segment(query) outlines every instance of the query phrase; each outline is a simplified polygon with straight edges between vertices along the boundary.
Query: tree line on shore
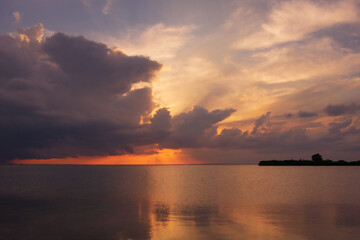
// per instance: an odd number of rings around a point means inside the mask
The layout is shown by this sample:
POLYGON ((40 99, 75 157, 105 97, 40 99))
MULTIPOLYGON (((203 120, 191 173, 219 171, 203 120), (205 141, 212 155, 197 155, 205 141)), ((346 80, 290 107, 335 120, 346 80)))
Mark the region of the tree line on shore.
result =
POLYGON ((296 160, 290 159, 292 160, 266 160, 260 161, 258 165, 261 166, 360 166, 360 160, 358 161, 354 161, 350 162, 343 160, 334 161, 329 159, 323 160, 323 157, 318 153, 317 153, 313 155, 311 160, 306 160, 302 159, 296 160))

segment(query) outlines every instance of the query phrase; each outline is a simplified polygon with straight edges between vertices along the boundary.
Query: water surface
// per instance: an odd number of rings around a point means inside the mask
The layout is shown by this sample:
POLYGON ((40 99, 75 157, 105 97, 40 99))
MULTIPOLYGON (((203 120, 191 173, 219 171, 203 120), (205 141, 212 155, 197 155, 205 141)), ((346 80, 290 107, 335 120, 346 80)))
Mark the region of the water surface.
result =
POLYGON ((95 240, 148 239, 293 239, 359 239, 360 233, 360 167, 270 167, 248 166, 103 166, 38 166, 18 165, 16 166, 0 166, 0 239, 32 240, 83 239, 95 240))

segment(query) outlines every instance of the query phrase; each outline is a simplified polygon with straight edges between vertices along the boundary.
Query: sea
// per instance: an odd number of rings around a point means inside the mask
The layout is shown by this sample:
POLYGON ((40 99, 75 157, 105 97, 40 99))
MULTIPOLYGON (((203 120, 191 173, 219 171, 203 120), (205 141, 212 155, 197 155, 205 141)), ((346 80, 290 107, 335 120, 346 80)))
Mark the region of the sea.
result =
POLYGON ((155 166, 112 166, 78 165, 0 165, 0 240, 122 240, 139 239, 189 240, 196 239, 303 240, 360 239, 360 167, 340 166, 269 166, 263 167, 252 165, 177 165, 155 166))

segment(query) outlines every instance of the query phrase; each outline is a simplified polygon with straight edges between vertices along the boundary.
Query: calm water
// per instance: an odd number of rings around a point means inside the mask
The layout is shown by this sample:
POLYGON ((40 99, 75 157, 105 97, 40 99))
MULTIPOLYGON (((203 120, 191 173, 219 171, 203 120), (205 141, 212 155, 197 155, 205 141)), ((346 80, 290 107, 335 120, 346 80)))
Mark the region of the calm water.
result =
POLYGON ((360 239, 360 167, 269 167, 247 166, 0 166, 0 239, 32 240, 75 239, 119 240, 124 239, 263 239, 269 240, 294 239, 360 239))

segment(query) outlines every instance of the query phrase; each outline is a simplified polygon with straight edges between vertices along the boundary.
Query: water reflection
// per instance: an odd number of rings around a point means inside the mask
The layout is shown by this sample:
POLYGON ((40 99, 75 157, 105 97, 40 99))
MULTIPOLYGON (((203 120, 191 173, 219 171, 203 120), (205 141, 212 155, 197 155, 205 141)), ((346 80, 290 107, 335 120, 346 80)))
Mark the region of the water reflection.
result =
POLYGON ((170 217, 170 207, 168 204, 164 203, 157 203, 155 204, 154 205, 154 209, 153 213, 157 222, 164 223, 164 226, 166 226, 166 223, 170 220, 169 215, 170 217))
POLYGON ((360 180, 355 168, 308 168, 295 167, 285 168, 262 168, 254 166, 140 166, 136 167, 86 166, 0 166, 0 239, 47 239, 99 239, 103 240, 122 239, 357 239, 360 234, 360 192, 355 183, 360 180))

